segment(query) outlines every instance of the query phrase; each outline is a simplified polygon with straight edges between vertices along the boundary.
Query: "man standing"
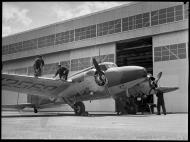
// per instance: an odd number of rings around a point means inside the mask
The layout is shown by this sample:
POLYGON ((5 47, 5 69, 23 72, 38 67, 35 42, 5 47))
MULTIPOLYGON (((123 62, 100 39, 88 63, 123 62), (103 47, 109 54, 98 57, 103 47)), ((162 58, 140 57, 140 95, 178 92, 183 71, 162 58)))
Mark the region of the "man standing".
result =
POLYGON ((62 79, 67 80, 68 74, 69 74, 69 70, 65 67, 61 67, 61 63, 60 65, 59 63, 58 68, 54 76, 55 78, 59 73, 59 78, 62 79))
POLYGON ((39 55, 36 59, 33 66, 34 70, 34 76, 36 77, 41 76, 42 72, 42 69, 44 65, 44 59, 43 61, 42 56, 39 55))
POLYGON ((164 114, 165 115, 166 115, 166 111, 164 99, 163 92, 159 90, 158 89, 156 95, 158 99, 157 100, 157 115, 161 115, 160 110, 161 105, 162 106, 162 110, 164 114))

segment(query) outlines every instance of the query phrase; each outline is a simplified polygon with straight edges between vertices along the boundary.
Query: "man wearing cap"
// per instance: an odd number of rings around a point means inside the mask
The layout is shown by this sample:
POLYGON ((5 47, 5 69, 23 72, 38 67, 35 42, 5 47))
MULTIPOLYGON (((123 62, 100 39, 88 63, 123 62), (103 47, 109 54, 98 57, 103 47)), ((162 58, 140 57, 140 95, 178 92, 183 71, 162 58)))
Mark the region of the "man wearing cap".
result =
POLYGON ((62 67, 60 63, 58 66, 58 68, 54 76, 55 78, 59 73, 59 78, 62 79, 67 80, 68 75, 69 71, 66 67, 62 67))
POLYGON ((39 57, 38 55, 35 61, 33 66, 34 70, 34 76, 36 77, 41 76, 42 72, 42 69, 44 65, 44 59, 43 61, 42 56, 39 55, 39 57))

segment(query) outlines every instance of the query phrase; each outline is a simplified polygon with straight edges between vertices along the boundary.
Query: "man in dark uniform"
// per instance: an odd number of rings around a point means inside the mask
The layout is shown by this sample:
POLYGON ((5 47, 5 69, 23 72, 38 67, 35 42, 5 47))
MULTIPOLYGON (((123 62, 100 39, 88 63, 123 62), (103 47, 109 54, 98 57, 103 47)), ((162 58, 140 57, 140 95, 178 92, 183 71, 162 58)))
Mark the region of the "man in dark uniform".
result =
POLYGON ((38 56, 35 61, 33 66, 34 70, 34 76, 36 77, 41 76, 42 72, 42 69, 44 65, 44 59, 43 61, 42 56, 38 56))
POLYGON ((59 78, 62 79, 67 80, 68 74, 69 74, 69 70, 65 67, 62 67, 60 63, 58 66, 58 68, 56 72, 54 77, 56 77, 59 73, 59 78))
POLYGON ((159 90, 158 89, 156 95, 158 99, 157 100, 157 115, 158 115, 162 114, 160 112, 160 108, 162 105, 162 110, 164 114, 165 115, 166 115, 166 111, 164 99, 163 92, 159 90))

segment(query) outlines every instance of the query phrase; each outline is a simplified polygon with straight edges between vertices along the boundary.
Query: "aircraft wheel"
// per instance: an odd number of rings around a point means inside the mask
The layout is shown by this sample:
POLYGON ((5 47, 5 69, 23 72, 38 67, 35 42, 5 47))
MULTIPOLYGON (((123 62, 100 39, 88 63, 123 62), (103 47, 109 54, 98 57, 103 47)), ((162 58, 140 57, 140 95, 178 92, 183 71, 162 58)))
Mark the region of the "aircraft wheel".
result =
POLYGON ((37 113, 38 112, 37 108, 34 108, 34 113, 37 113))
POLYGON ((83 103, 82 102, 78 102, 74 104, 74 111, 76 115, 81 115, 85 113, 85 107, 83 103))

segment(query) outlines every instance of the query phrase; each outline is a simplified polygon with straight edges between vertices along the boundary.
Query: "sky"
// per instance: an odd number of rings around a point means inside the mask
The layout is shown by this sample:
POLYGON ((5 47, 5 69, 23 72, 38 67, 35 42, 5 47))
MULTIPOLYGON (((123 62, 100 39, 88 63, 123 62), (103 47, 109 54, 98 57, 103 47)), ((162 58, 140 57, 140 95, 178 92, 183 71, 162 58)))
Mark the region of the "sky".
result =
POLYGON ((79 2, 75 1, 77 2, 3 2, 2 25, 2 37, 29 30, 47 25, 58 22, 77 17, 88 14, 107 9, 117 6, 125 4, 130 2, 115 1, 107 2, 94 2, 87 1, 83 2, 79 2))

